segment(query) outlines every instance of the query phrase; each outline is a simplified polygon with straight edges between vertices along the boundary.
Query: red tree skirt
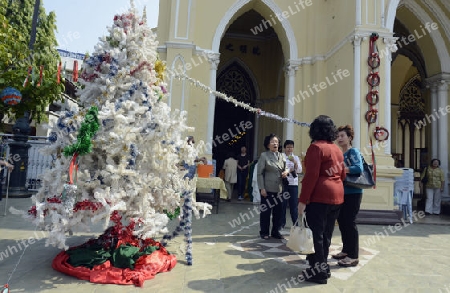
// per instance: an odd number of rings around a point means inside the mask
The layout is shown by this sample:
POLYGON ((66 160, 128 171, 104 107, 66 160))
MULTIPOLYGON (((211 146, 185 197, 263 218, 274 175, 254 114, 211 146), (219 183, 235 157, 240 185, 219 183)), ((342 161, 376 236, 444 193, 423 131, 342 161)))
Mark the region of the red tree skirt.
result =
POLYGON ((137 286, 142 287, 145 280, 153 279, 157 273, 170 271, 176 264, 176 257, 168 253, 166 249, 160 245, 159 249, 148 255, 141 256, 136 262, 134 270, 128 268, 124 269, 115 267, 108 261, 100 265, 95 266, 91 269, 87 267, 74 267, 67 262, 69 256, 64 250, 56 256, 52 263, 52 267, 56 270, 71 276, 94 283, 107 284, 114 284, 129 285, 133 284, 137 286))

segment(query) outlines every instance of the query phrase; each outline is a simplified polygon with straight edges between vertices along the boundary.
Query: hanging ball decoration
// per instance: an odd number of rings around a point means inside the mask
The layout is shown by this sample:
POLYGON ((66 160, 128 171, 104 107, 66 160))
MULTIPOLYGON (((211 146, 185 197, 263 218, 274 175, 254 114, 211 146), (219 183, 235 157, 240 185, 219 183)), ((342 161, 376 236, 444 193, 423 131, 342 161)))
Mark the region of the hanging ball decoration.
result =
POLYGON ((16 89, 11 87, 6 87, 0 94, 0 98, 3 102, 5 104, 10 106, 19 104, 21 102, 22 96, 19 90, 16 89))

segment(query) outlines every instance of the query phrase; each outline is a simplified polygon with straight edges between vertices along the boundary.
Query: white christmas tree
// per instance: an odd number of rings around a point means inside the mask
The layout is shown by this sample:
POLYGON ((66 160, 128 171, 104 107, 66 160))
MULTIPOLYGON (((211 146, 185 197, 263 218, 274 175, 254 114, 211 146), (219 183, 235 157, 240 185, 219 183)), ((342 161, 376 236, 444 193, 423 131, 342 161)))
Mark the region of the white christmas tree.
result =
MULTIPOLYGON (((142 239, 154 238, 165 234, 169 240, 173 235, 167 234, 168 217, 180 211, 183 218, 182 228, 178 227, 178 231, 190 229, 190 211, 199 217, 200 208, 208 215, 212 206, 194 202, 195 181, 183 178, 186 172, 179 172, 179 163, 183 161, 192 164, 203 144, 194 147, 186 143, 185 135, 193 129, 186 125, 186 112, 172 110, 166 103, 167 94, 164 81, 164 63, 158 60, 156 36, 147 25, 145 11, 142 19, 137 13, 131 1, 131 9, 126 13, 114 17, 114 25, 108 29, 109 35, 101 38, 92 55, 83 65, 81 80, 83 89, 79 91, 80 108, 61 113, 58 123, 52 129, 52 139, 54 143, 45 150, 49 154, 58 154, 54 166, 43 175, 41 189, 32 198, 35 205, 26 213, 38 225, 50 225, 47 243, 67 250, 66 237, 68 231, 88 230, 92 223, 101 220, 110 225, 110 218, 124 226, 131 224, 133 236, 142 239), (73 174, 72 180, 68 174, 73 174)), ((185 237, 190 237, 189 232, 185 232, 185 237)))

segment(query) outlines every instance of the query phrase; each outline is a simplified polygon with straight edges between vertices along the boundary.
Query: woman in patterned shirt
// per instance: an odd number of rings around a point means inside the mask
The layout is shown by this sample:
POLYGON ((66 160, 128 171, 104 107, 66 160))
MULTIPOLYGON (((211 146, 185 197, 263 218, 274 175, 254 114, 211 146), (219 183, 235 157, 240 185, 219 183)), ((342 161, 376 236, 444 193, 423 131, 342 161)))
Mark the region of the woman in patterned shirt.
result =
POLYGON ((426 176, 428 180, 425 184, 426 192, 426 196, 425 213, 428 215, 434 214, 439 216, 440 212, 442 195, 441 194, 444 190, 445 179, 443 170, 440 167, 440 159, 431 159, 430 166, 426 167, 424 171, 421 176, 421 181, 426 176))

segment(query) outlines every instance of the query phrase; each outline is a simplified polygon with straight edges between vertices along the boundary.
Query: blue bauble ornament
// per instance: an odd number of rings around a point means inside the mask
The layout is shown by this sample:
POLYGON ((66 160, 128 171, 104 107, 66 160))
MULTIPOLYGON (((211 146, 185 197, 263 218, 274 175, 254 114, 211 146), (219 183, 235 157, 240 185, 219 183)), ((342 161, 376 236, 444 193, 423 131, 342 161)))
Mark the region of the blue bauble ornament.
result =
POLYGON ((11 106, 16 105, 21 102, 22 96, 19 90, 16 89, 11 87, 6 87, 0 94, 0 99, 2 100, 4 104, 11 106))

